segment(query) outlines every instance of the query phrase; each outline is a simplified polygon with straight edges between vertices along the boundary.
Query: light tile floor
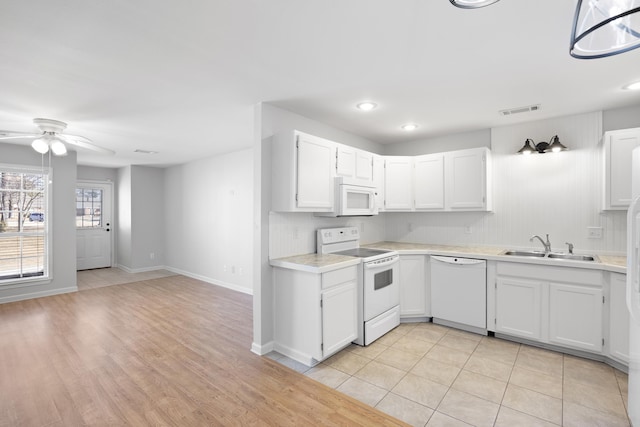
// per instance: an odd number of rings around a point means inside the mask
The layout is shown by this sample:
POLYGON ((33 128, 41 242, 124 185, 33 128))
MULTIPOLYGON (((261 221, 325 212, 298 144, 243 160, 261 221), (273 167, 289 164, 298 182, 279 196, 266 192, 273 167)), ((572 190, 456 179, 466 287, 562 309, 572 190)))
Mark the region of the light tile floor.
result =
POLYGON ((493 426, 497 427, 538 426, 630 426, 626 412, 627 400, 627 375, 605 364, 495 338, 477 335, 429 323, 404 323, 367 347, 352 345, 312 369, 277 353, 270 353, 270 357, 316 380, 415 426, 493 426))
POLYGON ((118 268, 101 268, 99 269, 83 270, 77 272, 77 285, 79 291, 87 290, 102 287, 128 283, 139 281, 171 276, 176 274, 165 270, 155 270, 146 272, 134 273, 129 273, 118 268))

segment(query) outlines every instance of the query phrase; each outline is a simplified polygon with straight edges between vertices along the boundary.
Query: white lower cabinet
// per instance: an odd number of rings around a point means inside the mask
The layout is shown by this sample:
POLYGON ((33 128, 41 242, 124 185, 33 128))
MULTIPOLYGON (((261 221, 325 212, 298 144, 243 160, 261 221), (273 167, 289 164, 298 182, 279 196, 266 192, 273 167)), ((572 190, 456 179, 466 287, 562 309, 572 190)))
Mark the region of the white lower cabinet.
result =
POLYGON ((542 283, 519 278, 499 277, 496 283, 496 332, 513 335, 533 340, 542 340, 542 283))
POLYGON ((603 312, 604 300, 602 272, 598 270, 500 262, 497 264, 496 289, 496 332, 526 339, 594 353, 603 353, 603 312))
POLYGON ((274 268, 274 328, 274 349, 280 353, 311 367, 347 346, 357 338, 357 266, 348 267, 319 274, 283 268, 274 268))
POLYGON ((626 302, 626 275, 618 273, 610 273, 609 280, 610 292, 609 303, 609 355, 617 360, 627 364, 629 363, 629 325, 630 317, 626 302))
POLYGON ((427 277, 425 267, 426 255, 401 255, 399 264, 400 276, 400 318, 431 316, 427 297, 429 295, 427 287, 427 277))
POLYGON ((549 342, 560 345, 596 352, 601 352, 603 343, 602 324, 603 295, 602 288, 554 283, 549 283, 549 342))

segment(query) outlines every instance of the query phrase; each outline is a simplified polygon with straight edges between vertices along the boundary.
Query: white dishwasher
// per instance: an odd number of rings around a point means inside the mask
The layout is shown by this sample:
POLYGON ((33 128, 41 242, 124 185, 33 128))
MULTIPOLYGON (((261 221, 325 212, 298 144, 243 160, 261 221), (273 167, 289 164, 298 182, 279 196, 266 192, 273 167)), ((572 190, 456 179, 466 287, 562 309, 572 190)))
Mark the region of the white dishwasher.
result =
POLYGON ((431 303, 433 322, 477 333, 487 335, 486 322, 486 261, 484 260, 455 257, 431 256, 431 303))

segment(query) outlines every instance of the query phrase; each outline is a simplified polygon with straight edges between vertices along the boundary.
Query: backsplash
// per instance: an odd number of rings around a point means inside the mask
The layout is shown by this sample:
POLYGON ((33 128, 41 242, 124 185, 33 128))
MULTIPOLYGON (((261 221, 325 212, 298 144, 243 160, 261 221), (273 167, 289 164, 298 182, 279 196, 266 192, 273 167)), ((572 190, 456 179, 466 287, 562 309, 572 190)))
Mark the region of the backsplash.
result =
POLYGON ((360 229, 360 244, 374 243, 385 239, 385 224, 383 216, 363 217, 345 217, 341 218, 317 217, 310 213, 293 213, 269 212, 269 259, 316 252, 316 229, 355 226, 360 229))

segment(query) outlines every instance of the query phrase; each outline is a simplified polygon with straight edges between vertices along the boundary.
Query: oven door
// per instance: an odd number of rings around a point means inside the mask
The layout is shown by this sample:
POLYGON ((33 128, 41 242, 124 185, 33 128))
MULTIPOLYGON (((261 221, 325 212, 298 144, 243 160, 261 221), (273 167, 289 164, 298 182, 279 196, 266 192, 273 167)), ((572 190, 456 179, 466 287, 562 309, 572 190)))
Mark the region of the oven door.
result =
POLYGON ((363 310, 365 322, 399 304, 400 299, 399 286, 399 258, 397 255, 388 258, 385 262, 376 261, 365 262, 363 266, 363 310))

